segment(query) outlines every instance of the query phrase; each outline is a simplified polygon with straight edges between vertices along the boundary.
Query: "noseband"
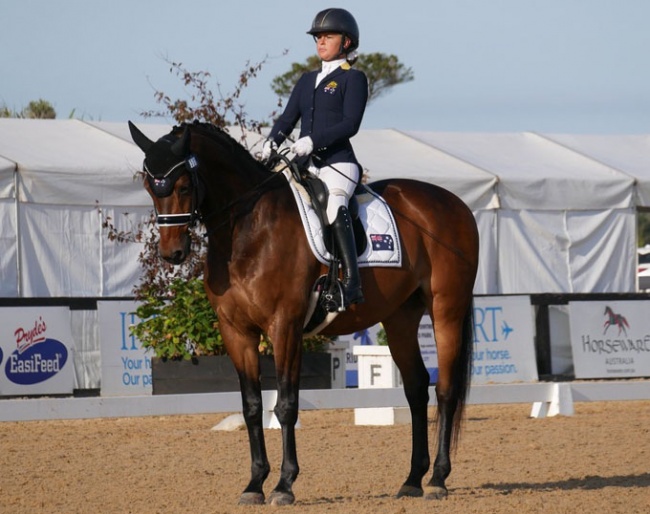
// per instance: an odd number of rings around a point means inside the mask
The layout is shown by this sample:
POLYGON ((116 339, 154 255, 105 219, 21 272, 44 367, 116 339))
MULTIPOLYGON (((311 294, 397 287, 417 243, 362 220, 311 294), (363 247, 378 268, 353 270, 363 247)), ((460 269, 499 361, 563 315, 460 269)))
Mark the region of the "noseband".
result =
POLYGON ((145 160, 143 167, 149 185, 154 195, 158 198, 163 198, 172 194, 176 181, 185 173, 189 173, 192 186, 192 202, 191 211, 186 213, 170 214, 161 214, 156 211, 156 222, 159 227, 170 227, 187 225, 192 228, 200 217, 199 208, 202 202, 204 195, 204 189, 198 174, 198 161, 195 155, 189 155, 187 158, 174 165, 166 172, 161 176, 154 175, 148 168, 145 160))

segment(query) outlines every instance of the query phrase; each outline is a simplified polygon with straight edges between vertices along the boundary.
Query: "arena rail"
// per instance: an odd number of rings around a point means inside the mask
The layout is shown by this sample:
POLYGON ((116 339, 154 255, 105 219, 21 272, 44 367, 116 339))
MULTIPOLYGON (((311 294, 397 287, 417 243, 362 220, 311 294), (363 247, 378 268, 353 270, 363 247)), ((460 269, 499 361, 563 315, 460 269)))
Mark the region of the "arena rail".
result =
MULTIPOLYGON (((0 401, 0 421, 18 421, 157 416, 221 413, 238 413, 241 409, 241 397, 239 392, 178 395, 155 395, 151 396, 38 398, 5 399, 0 401)), ((531 417, 538 417, 573 414, 573 402, 650 400, 650 380, 627 380, 623 381, 545 382, 472 386, 468 404, 501 404, 532 403, 531 417)), ((395 407, 407 407, 402 388, 383 389, 351 389, 305 390, 300 393, 301 410, 324 409, 341 409, 395 407)), ((264 410, 271 411, 276 400, 276 391, 263 391, 264 410)), ((429 391, 433 402, 435 398, 433 386, 429 391)))

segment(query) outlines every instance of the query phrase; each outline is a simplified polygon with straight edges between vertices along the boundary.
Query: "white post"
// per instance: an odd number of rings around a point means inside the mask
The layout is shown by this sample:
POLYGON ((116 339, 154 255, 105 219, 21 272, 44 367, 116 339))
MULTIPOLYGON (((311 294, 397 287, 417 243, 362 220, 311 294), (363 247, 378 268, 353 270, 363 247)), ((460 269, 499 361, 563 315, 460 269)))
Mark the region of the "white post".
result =
MULTIPOLYGON (((353 346, 353 352, 358 358, 358 366, 359 388, 393 388, 402 386, 401 376, 393 361, 388 346, 353 346)), ((403 407, 399 408, 393 407, 384 407, 380 408, 354 408, 356 425, 390 425, 407 423, 411 421, 409 408, 403 407)))
POLYGON ((536 418, 543 418, 547 416, 552 417, 558 415, 571 416, 574 414, 573 395, 570 383, 554 383, 550 401, 538 402, 534 402, 531 411, 531 417, 536 418))

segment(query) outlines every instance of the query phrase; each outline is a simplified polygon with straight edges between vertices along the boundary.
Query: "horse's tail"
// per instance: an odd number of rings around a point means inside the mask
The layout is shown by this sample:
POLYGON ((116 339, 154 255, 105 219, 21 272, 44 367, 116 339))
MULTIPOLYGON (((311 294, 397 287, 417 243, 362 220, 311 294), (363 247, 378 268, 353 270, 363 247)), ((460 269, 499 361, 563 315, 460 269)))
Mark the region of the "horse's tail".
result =
POLYGON ((453 422, 452 439, 452 446, 455 447, 458 442, 465 408, 469 393, 472 373, 472 360, 474 343, 473 322, 473 301, 470 302, 463 321, 461 340, 461 345, 456 365, 455 373, 453 374, 454 388, 456 392, 457 404, 453 422))

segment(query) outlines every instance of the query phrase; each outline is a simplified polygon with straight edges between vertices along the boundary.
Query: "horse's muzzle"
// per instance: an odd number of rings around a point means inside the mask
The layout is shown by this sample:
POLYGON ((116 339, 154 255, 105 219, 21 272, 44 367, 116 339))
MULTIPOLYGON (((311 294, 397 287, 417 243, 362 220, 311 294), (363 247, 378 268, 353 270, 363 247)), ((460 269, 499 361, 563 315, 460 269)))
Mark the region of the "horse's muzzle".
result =
POLYGON ((178 265, 185 261, 189 254, 191 249, 191 239, 188 233, 186 232, 175 238, 163 237, 161 232, 161 239, 159 245, 159 255, 166 261, 174 265, 178 265))

